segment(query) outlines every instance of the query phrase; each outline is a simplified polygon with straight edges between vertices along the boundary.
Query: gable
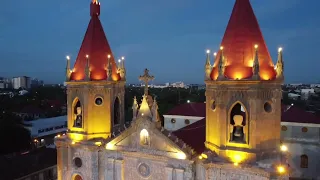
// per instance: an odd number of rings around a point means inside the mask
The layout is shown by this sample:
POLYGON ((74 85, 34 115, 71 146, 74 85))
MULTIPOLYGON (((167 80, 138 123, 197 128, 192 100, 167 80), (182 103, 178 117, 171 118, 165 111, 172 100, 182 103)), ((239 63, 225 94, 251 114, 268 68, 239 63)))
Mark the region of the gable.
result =
POLYGON ((132 122, 131 126, 119 135, 112 140, 107 144, 106 148, 112 150, 132 152, 141 152, 154 155, 165 156, 170 158, 181 159, 185 159, 189 157, 193 153, 190 153, 191 148, 184 143, 172 134, 171 134, 164 130, 159 130, 156 126, 156 124, 147 118, 139 118, 132 122))

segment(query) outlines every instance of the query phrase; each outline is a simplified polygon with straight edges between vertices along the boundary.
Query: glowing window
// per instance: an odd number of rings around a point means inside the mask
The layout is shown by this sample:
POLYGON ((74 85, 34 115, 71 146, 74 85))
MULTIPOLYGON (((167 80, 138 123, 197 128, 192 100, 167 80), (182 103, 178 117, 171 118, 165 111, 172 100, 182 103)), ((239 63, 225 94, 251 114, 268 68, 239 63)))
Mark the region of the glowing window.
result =
POLYGON ((143 145, 149 145, 149 134, 147 130, 146 129, 142 129, 144 130, 141 130, 140 135, 140 144, 143 145))

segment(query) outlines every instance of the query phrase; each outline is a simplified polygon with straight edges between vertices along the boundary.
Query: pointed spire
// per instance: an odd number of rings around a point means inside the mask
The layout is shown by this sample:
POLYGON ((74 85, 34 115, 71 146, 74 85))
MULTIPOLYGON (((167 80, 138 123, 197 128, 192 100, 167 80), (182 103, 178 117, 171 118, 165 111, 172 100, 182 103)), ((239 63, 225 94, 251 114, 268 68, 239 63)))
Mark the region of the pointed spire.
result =
POLYGON ((90 62, 91 76, 90 76, 92 80, 107 80, 106 64, 105 59, 107 54, 111 54, 111 59, 112 73, 111 75, 113 80, 116 81, 120 80, 120 76, 117 72, 117 65, 114 58, 112 51, 106 36, 99 17, 100 13, 100 4, 98 0, 94 0, 90 2, 90 14, 91 18, 89 23, 79 51, 71 75, 70 80, 76 81, 80 81, 85 79, 86 54, 90 55, 90 62))
POLYGON ((152 121, 157 122, 159 121, 158 116, 158 105, 156 99, 156 97, 154 97, 153 103, 151 108, 152 114, 152 121))
POLYGON ((126 71, 124 63, 125 59, 123 55, 121 58, 121 59, 118 60, 119 64, 118 65, 118 72, 121 78, 121 80, 125 81, 126 79, 126 71))
POLYGON ((107 68, 106 69, 107 73, 106 71, 107 77, 107 81, 112 81, 112 71, 111 60, 111 56, 112 55, 108 54, 107 59, 107 68))
POLYGON ((69 81, 70 79, 71 72, 70 65, 70 56, 66 56, 67 61, 66 68, 66 81, 69 81))
MULTIPOLYGON (((233 8, 232 13, 227 26, 221 43, 224 47, 224 57, 227 61, 227 65, 225 73, 225 77, 229 79, 247 79, 252 77, 252 59, 254 56, 254 52, 252 48, 254 44, 259 44, 259 58, 260 72, 263 72, 263 74, 260 78, 264 80, 272 79, 276 77, 276 73, 274 69, 274 65, 267 47, 262 33, 260 29, 259 24, 255 15, 253 9, 249 0, 236 0, 233 8)), ((217 64, 216 63, 211 76, 214 79, 216 79, 218 75, 218 68, 216 68, 217 64)), ((217 54, 220 56, 220 53, 217 54)))
POLYGON ((258 55, 259 57, 258 50, 258 46, 257 44, 254 46, 255 50, 255 54, 253 63, 252 72, 253 74, 252 79, 255 80, 259 80, 260 78, 259 74, 260 68, 259 63, 259 59, 258 55))
POLYGON ((225 77, 224 73, 225 71, 225 61, 224 54, 223 50, 224 48, 222 45, 220 48, 220 55, 218 67, 218 80, 223 80, 225 77))
POLYGON ((135 120, 136 119, 139 106, 137 101, 136 96, 134 96, 132 108, 133 112, 133 120, 135 120))
POLYGON ((138 117, 145 117, 152 118, 152 116, 147 100, 147 96, 145 95, 143 95, 143 98, 141 103, 140 106, 138 114, 138 117))
POLYGON ((85 81, 90 81, 90 64, 89 55, 86 55, 86 59, 85 74, 85 81))
POLYGON ((281 46, 278 50, 278 58, 276 66, 276 72, 277 74, 276 78, 282 80, 283 80, 284 76, 284 63, 282 53, 283 48, 282 50, 281 46))
POLYGON ((207 56, 206 57, 205 72, 205 80, 209 80, 211 79, 210 76, 212 68, 210 61, 210 50, 207 50, 206 52, 207 56))

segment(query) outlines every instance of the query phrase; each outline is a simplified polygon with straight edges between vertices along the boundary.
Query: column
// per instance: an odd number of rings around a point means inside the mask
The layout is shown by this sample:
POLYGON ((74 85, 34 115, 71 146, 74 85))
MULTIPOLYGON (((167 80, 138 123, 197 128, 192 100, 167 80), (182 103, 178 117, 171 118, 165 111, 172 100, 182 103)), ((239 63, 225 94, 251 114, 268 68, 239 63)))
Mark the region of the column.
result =
POLYGON ((113 179, 118 180, 124 180, 123 169, 123 160, 115 160, 115 178, 113 179))
POLYGON ((107 161, 107 167, 105 171, 105 179, 111 179, 113 180, 114 178, 114 164, 115 160, 111 158, 108 158, 107 161))
POLYGON ((173 178, 172 179, 173 175, 173 168, 169 167, 165 167, 165 169, 166 177, 165 175, 166 179, 164 180, 172 180, 173 178))
POLYGON ((177 180, 183 180, 184 176, 184 170, 182 169, 175 169, 176 179, 177 180))

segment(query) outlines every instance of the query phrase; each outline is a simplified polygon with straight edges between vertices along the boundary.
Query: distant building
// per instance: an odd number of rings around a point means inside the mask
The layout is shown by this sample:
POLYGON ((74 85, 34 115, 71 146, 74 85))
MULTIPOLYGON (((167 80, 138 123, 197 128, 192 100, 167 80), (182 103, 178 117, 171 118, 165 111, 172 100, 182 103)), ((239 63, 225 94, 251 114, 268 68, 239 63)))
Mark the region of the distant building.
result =
POLYGON ((12 78, 12 85, 13 89, 18 89, 20 88, 27 89, 31 88, 31 81, 30 77, 24 76, 19 76, 21 77, 16 77, 12 78))
POLYGON ((30 130, 32 138, 36 138, 51 135, 59 133, 63 133, 66 132, 67 128, 67 116, 57 116, 59 117, 47 118, 30 121, 25 121, 26 127, 27 128, 30 130))
POLYGON ((11 84, 10 79, 6 78, 0 77, 0 89, 7 89, 11 87, 11 84))
POLYGON ((41 86, 45 83, 43 81, 36 78, 35 78, 31 80, 31 87, 36 87, 41 86))

